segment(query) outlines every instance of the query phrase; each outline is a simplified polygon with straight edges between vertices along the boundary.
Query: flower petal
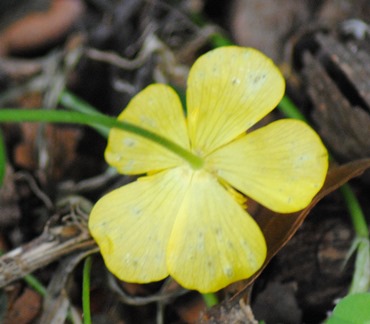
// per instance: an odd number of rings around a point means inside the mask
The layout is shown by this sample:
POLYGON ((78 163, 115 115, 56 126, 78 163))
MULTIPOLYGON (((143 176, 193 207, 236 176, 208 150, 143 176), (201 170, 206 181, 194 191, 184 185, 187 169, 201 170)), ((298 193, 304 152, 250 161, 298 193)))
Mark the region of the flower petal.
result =
POLYGON ((255 222, 246 212, 218 182, 216 178, 207 172, 201 170, 195 171, 191 184, 178 213, 167 249, 167 264, 170 275, 184 287, 190 289, 194 289, 204 293, 218 290, 233 282, 249 277, 261 267, 266 255, 266 245, 263 235, 255 222))
POLYGON ((100 247, 101 253, 109 270, 122 280, 130 282, 145 283, 160 280, 168 276, 165 258, 166 249, 175 218, 191 178, 182 172, 182 168, 176 168, 153 175, 140 178, 135 182, 115 190, 101 198, 94 207, 91 213, 89 221, 89 228, 92 235, 100 247))
POLYGON ((283 95, 285 87, 285 82, 280 72, 270 59, 255 49, 231 46, 229 47, 222 47, 209 52, 199 58, 191 68, 188 80, 187 101, 189 134, 194 151, 204 156, 209 153, 234 139, 252 126, 277 106, 283 95))
POLYGON ((294 212, 302 209, 310 203, 315 194, 319 191, 323 184, 326 176, 328 165, 328 154, 318 135, 307 125, 301 121, 289 119, 277 121, 243 136, 240 138, 216 151, 207 158, 207 168, 238 190, 274 211, 284 213, 294 212))
MULTIPOLYGON (((146 88, 134 97, 130 102, 126 109, 119 115, 118 119, 124 121, 132 123, 154 132, 167 138, 186 148, 189 148, 189 142, 184 115, 181 103, 177 95, 173 89, 168 86, 161 84, 154 84, 146 88)), ((157 171, 176 166, 184 162, 182 159, 164 147, 140 136, 117 129, 112 129, 109 135, 108 145, 105 153, 105 157, 108 163, 118 169, 119 172, 126 174, 138 174, 145 173, 149 171, 157 171)))

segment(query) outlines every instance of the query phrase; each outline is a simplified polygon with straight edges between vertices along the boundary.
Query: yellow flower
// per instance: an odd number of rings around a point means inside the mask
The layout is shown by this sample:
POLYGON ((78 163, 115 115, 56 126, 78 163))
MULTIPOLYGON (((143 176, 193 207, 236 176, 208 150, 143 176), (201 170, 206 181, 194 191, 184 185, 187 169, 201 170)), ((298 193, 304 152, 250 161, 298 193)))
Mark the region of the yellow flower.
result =
POLYGON ((130 282, 145 283, 160 280, 170 275, 184 287, 202 292, 216 291, 235 281, 250 277, 262 266, 266 255, 266 245, 262 232, 251 216, 243 208, 245 194, 276 212, 287 213, 305 208, 322 186, 326 175, 328 164, 327 152, 317 134, 303 122, 295 120, 280 120, 254 131, 246 132, 274 108, 282 98, 285 87, 284 79, 273 62, 255 49, 230 46, 211 51, 197 59, 189 74, 187 94, 187 119, 184 115, 180 100, 172 88, 161 84, 151 85, 134 97, 118 118, 145 128, 171 140, 202 158, 204 162, 202 167, 196 169, 179 156, 154 142, 121 130, 113 129, 110 133, 105 156, 108 163, 124 174, 147 174, 136 181, 113 191, 99 200, 91 212, 89 223, 90 231, 100 247, 102 255, 109 270, 122 280, 130 282))

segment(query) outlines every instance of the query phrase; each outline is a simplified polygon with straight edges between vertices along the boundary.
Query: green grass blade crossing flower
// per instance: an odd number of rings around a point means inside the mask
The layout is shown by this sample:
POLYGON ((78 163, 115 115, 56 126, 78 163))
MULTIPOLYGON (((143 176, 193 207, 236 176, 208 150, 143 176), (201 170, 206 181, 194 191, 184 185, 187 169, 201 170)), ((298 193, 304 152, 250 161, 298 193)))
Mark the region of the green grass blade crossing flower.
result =
MULTIPOLYGON (((69 109, 75 111, 83 113, 87 115, 102 115, 96 108, 92 106, 88 103, 75 95, 66 90, 64 90, 61 94, 59 98, 59 101, 64 107, 69 109)), ((94 127, 98 133, 104 137, 104 138, 108 138, 109 132, 109 127, 101 126, 102 125, 98 125, 94 127)))
POLYGON ((0 122, 39 122, 62 123, 78 124, 87 125, 92 127, 103 126, 110 128, 114 127, 143 137, 159 144, 178 155, 190 164, 195 169, 200 168, 203 164, 203 160, 198 156, 187 150, 175 143, 155 133, 130 123, 119 121, 115 118, 100 114, 95 114, 89 115, 79 112, 59 110, 48 110, 38 109, 34 110, 12 109, 0 109, 0 122))

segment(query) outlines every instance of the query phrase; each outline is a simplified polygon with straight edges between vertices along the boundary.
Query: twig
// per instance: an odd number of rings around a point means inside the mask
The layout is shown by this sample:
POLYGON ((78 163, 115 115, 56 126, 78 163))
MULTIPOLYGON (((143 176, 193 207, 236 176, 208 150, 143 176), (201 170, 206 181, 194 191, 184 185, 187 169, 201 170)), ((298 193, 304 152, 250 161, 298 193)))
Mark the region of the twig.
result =
POLYGON ((0 288, 18 279, 22 278, 28 274, 57 260, 63 256, 76 251, 83 250, 98 251, 98 248, 86 229, 83 231, 81 225, 74 223, 51 227, 46 227, 45 231, 37 238, 30 242, 7 253, 0 257, 0 288))
MULTIPOLYGON (((122 289, 117 283, 116 278, 109 274, 108 281, 109 285, 112 290, 117 293, 119 300, 123 303, 130 305, 136 305, 134 306, 144 305, 155 302, 165 301, 171 298, 175 298, 184 294, 188 292, 188 290, 184 289, 179 286, 175 291, 161 291, 158 293, 145 297, 135 296, 131 296, 125 293, 122 289)), ((163 286, 166 287, 166 285, 163 286)))

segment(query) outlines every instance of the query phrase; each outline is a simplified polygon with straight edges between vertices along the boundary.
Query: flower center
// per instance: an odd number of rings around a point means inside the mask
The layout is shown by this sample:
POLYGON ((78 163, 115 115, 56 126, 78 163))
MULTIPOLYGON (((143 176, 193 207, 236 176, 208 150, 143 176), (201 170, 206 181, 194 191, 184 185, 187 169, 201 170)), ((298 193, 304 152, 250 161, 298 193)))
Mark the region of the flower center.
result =
POLYGON ((204 158, 200 152, 195 152, 197 151, 192 150, 191 155, 187 160, 188 164, 190 165, 193 170, 198 170, 203 168, 205 163, 204 158))

